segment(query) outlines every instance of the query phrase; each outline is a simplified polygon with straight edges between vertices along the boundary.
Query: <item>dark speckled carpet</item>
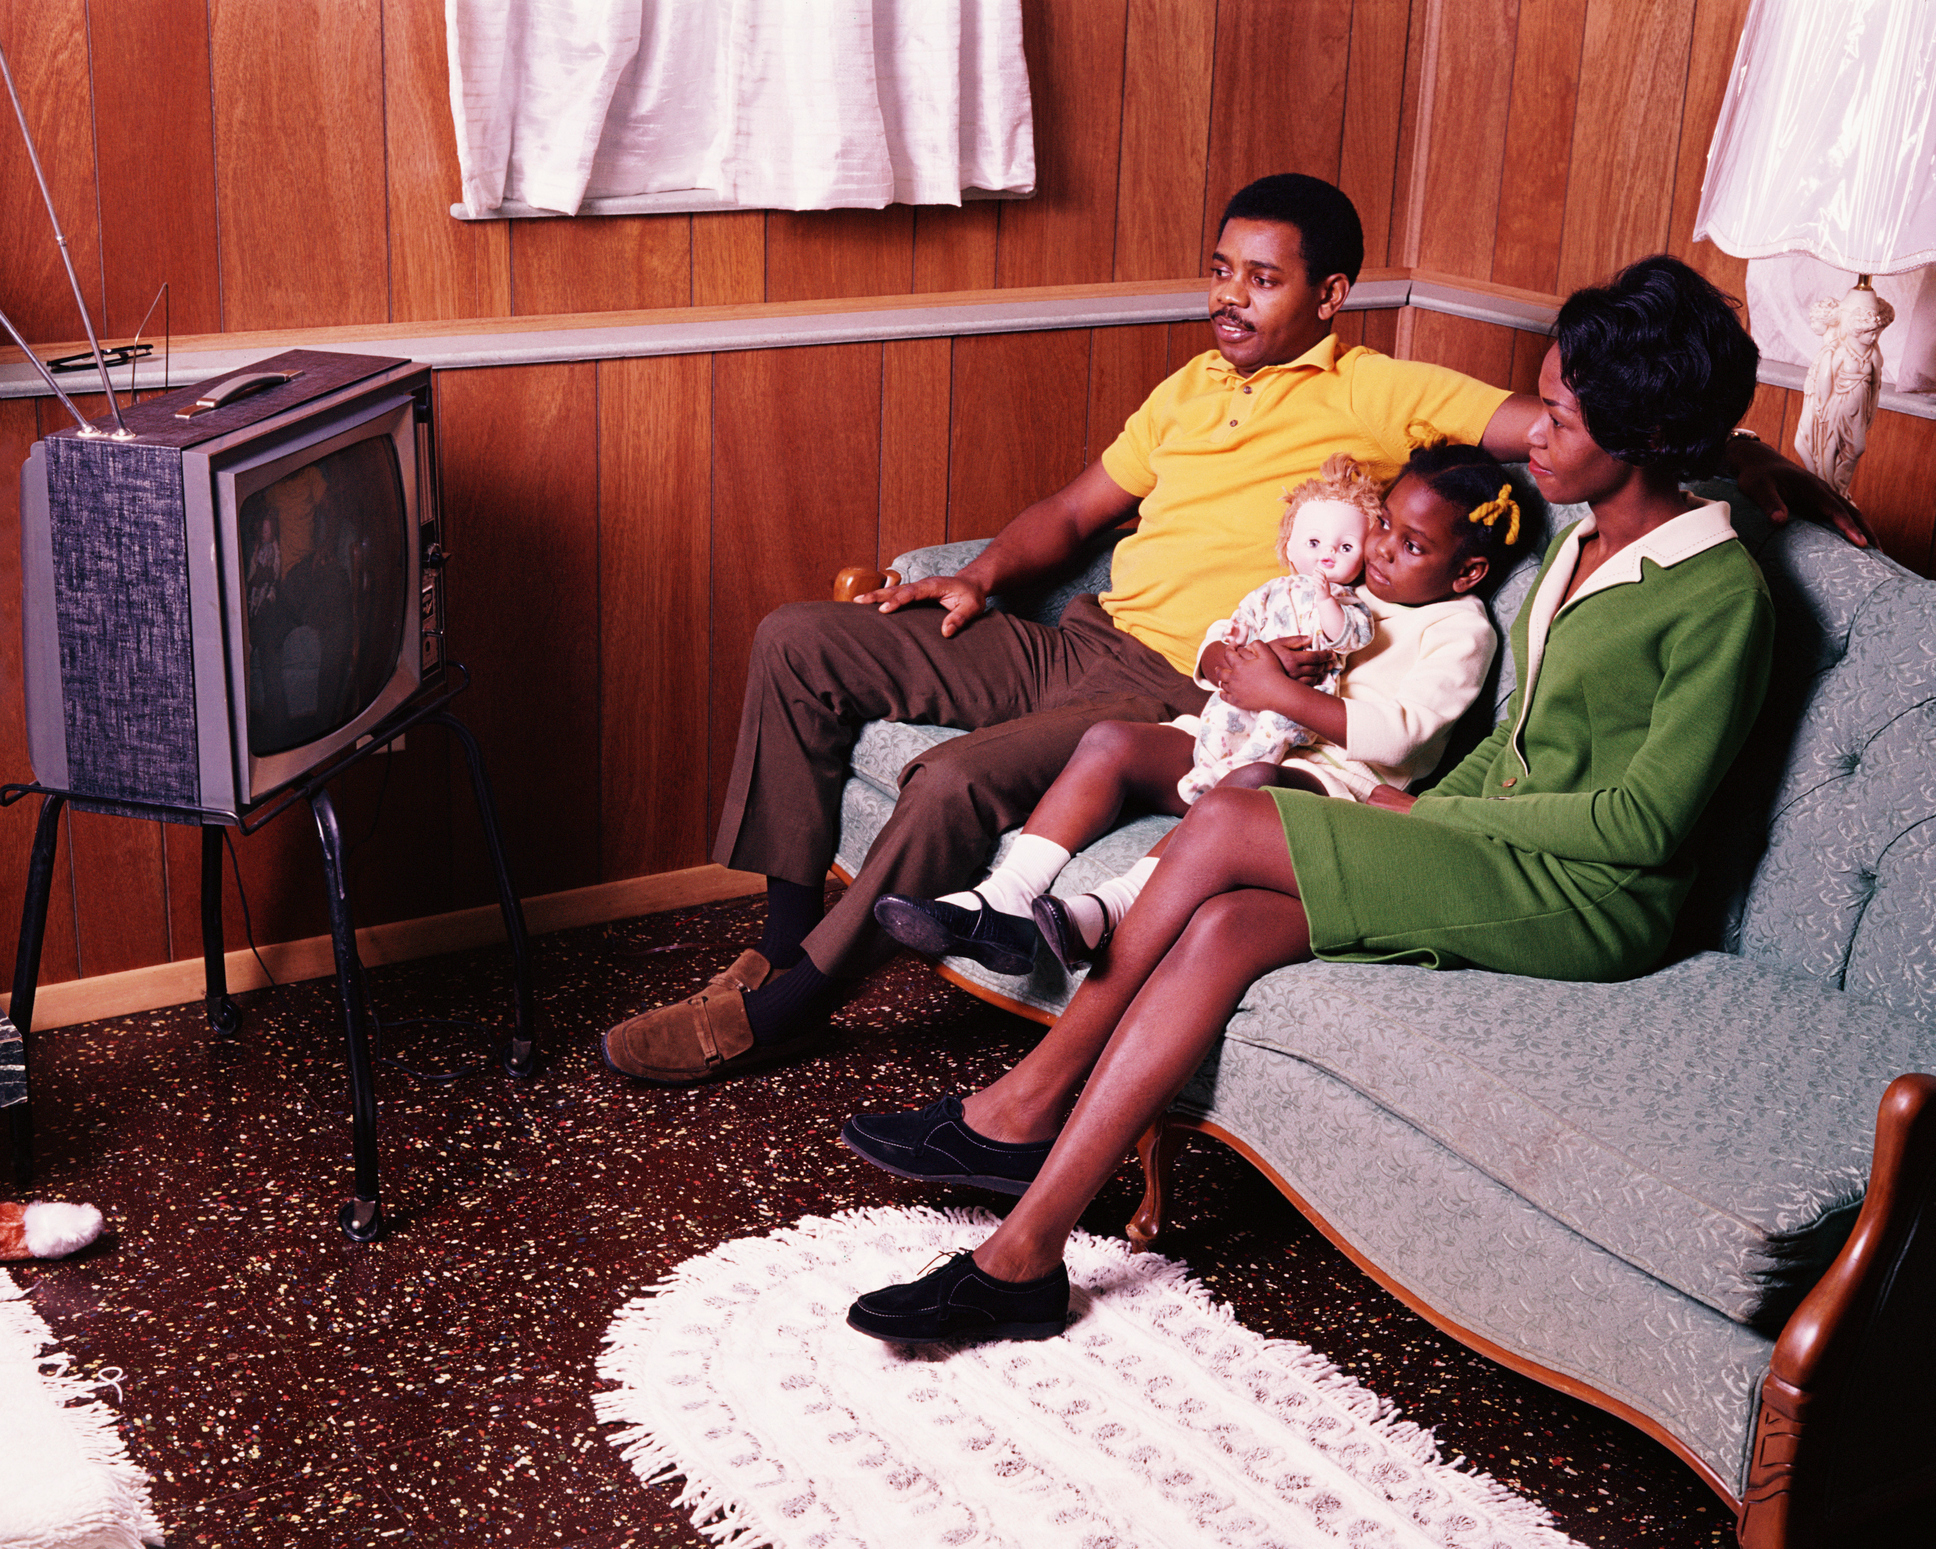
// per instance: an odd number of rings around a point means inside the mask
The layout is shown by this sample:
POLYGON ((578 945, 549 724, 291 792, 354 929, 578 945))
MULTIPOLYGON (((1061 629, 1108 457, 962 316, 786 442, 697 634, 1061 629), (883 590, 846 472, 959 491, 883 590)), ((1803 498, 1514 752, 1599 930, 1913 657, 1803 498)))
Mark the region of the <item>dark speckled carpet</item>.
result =
MULTIPOLYGON (((52 1031, 34 1041, 39 1197, 94 1201, 110 1220, 106 1238, 75 1260, 14 1271, 82 1374, 123 1367, 123 1428, 173 1545, 698 1545, 705 1542, 673 1507, 674 1488, 641 1488, 592 1414, 597 1345, 616 1308, 676 1264, 734 1237, 866 1204, 1005 1203, 905 1182, 861 1164, 837 1142, 838 1124, 856 1108, 910 1106, 986 1080, 1027 1047, 1037 1029, 960 993, 911 960, 890 965, 836 1018, 841 1038, 823 1058, 738 1083, 676 1092, 634 1087, 602 1068, 597 1034, 624 1014, 690 992, 757 936, 761 905, 748 900, 539 938, 533 952, 545 1016, 543 1069, 517 1085, 493 1068, 440 1085, 386 1065, 379 1078, 387 1240, 350 1245, 333 1223, 349 1185, 347 1099, 333 980, 254 993, 237 1039, 212 1044, 197 1006, 52 1031)), ((1363 1277, 1237 1156, 1198 1141, 1180 1158, 1178 1219, 1162 1243, 1256 1330, 1308 1343, 1435 1432, 1442 1448, 1544 1505, 1583 1544, 1666 1549, 1733 1542, 1731 1516, 1671 1454, 1620 1422, 1495 1367, 1424 1324, 1363 1277)), ((505 954, 485 951, 373 971, 371 992, 386 1023, 425 1018, 505 1026, 509 973, 505 954)), ((482 1056, 482 1029, 429 1022, 389 1027, 385 1052, 418 1071, 458 1068, 482 1056)), ((1119 1233, 1141 1190, 1130 1162, 1082 1222, 1093 1233, 1119 1233)))

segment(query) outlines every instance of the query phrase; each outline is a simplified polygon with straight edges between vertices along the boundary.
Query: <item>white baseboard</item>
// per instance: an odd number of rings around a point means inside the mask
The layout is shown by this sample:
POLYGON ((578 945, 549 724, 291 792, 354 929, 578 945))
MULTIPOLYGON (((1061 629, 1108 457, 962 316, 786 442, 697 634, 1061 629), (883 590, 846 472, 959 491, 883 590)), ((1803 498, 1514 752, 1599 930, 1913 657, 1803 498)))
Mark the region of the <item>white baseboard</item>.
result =
MULTIPOLYGON (((523 906, 528 930, 535 935, 763 892, 765 877, 708 865, 680 871, 622 880, 526 899, 523 906)), ((200 1000, 205 991, 204 963, 198 958, 37 987, 32 1027, 41 1030, 169 1007, 200 1000)), ((358 955, 367 967, 499 944, 505 940, 501 913, 494 905, 365 928, 357 932, 358 955)), ((327 935, 262 946, 261 959, 279 984, 335 975, 331 940, 327 935)), ((227 984, 232 993, 261 987, 269 982, 253 954, 246 949, 225 954, 227 984)), ((0 995, 0 1006, 10 1006, 11 995, 0 995)))

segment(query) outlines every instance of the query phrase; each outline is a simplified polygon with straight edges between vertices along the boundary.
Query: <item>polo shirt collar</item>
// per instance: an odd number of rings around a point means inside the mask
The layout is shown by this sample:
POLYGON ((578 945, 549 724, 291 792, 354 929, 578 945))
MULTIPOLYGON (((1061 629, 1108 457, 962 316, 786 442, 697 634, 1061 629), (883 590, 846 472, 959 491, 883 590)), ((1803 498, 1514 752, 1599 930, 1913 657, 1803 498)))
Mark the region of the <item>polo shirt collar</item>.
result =
POLYGON ((1231 382, 1242 381, 1257 382, 1274 373, 1286 373, 1305 368, 1326 372, 1336 372, 1340 343, 1335 333, 1330 333, 1293 361, 1262 366, 1245 378, 1218 351, 1212 350, 1213 358, 1208 368, 1212 377, 1231 382))

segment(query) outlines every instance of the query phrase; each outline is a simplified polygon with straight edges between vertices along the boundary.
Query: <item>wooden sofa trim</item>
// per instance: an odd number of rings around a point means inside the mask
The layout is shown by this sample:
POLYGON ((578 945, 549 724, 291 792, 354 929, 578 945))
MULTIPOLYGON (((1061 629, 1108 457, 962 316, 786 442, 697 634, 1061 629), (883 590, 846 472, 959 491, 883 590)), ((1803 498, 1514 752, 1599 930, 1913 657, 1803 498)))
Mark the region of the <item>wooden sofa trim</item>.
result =
POLYGON ((1929 1384, 1936 1372, 1927 1334, 1929 1311, 1936 1301, 1936 1124, 1936 1075, 1906 1073, 1892 1082, 1879 1105, 1874 1159, 1862 1210, 1843 1250, 1790 1318, 1776 1344, 1762 1389, 1748 1483, 1738 1530, 1743 1549, 1788 1549, 1855 1528, 1918 1502, 1936 1501, 1936 1447, 1928 1411, 1929 1384), (1907 1472, 1889 1476, 1885 1459, 1890 1451, 1919 1459, 1907 1472))
MULTIPOLYGON (((1197 1134, 1224 1143, 1257 1169, 1287 1200, 1367 1277, 1434 1327, 1498 1364, 1617 1416, 1662 1444, 1689 1467, 1738 1515, 1741 1503, 1707 1465, 1654 1420, 1574 1376, 1548 1368, 1459 1325, 1392 1278, 1366 1257, 1248 1144, 1212 1121, 1171 1113, 1158 1120, 1138 1141, 1137 1152, 1144 1169, 1146 1188, 1142 1202, 1125 1229, 1135 1252, 1150 1250, 1162 1228, 1169 1197, 1169 1169, 1188 1134, 1197 1134)), ((1773 1542, 1753 1549, 1778 1549, 1773 1542)))

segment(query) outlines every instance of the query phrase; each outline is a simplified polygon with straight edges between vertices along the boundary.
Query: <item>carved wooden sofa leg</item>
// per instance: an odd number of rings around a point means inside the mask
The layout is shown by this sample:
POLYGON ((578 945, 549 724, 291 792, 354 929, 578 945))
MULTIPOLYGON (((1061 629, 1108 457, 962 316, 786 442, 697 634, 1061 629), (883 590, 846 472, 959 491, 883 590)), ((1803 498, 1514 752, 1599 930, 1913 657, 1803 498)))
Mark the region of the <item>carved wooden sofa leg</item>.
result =
POLYGON ((1919 1501, 1936 1510, 1936 1427, 1929 1404, 1936 1366, 1929 1330, 1936 1285, 1936 1076, 1912 1073, 1893 1080, 1880 1105, 1874 1159, 1865 1201, 1851 1236, 1837 1259, 1789 1319, 1776 1345, 1762 1390, 1751 1467, 1737 1531, 1743 1549, 1796 1549, 1846 1535, 1886 1514, 1900 1514, 1919 1501))
POLYGON ((1137 1154, 1144 1172, 1145 1192, 1137 1211, 1127 1225, 1126 1232, 1134 1252, 1144 1252, 1152 1246, 1164 1223, 1171 1166, 1188 1133, 1187 1128, 1160 1115, 1137 1141, 1137 1154))

